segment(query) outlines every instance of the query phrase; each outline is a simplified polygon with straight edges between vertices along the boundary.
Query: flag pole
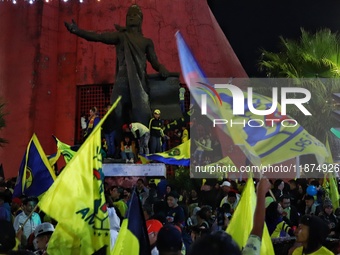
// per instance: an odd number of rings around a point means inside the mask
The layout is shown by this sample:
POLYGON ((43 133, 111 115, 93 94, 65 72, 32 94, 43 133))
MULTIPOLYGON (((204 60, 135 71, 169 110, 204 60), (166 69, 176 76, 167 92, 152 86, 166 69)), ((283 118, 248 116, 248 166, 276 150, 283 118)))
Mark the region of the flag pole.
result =
POLYGON ((271 189, 269 189, 269 192, 274 201, 276 201, 276 199, 271 189))
POLYGON ((35 212, 38 207, 38 204, 36 204, 36 205, 29 215, 28 216, 22 225, 20 225, 20 227, 17 232, 18 232, 22 230, 24 226, 28 221, 31 217, 34 212, 35 212))
POLYGON ((300 170, 301 170, 300 167, 300 158, 298 155, 296 158, 296 172, 297 170, 296 178, 300 178, 301 173, 300 170))

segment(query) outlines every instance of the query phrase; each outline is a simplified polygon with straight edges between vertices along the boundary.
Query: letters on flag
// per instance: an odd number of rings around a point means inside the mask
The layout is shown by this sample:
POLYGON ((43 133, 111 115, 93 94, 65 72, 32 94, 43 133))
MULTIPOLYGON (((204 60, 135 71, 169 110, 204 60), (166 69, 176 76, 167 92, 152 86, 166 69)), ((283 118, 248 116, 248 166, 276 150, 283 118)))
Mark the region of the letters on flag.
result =
MULTIPOLYGON (((207 100, 207 116, 213 120, 223 120, 223 125, 216 125, 223 129, 232 139, 234 143, 240 147, 252 164, 259 166, 273 165, 301 155, 310 154, 315 154, 318 162, 323 163, 328 154, 325 146, 309 133, 294 120, 287 121, 288 116, 281 115, 281 111, 279 105, 272 114, 266 115, 256 115, 252 113, 247 103, 249 94, 243 92, 237 97, 233 95, 229 89, 218 86, 217 87, 210 85, 180 33, 178 32, 176 36, 182 72, 185 80, 195 101, 202 107, 203 101, 207 100), (240 103, 239 100, 243 100, 244 108, 244 115, 234 115, 234 103, 240 103), (205 99, 202 101, 202 94, 205 99)), ((261 95, 253 93, 252 98, 253 108, 260 110, 271 109, 273 104, 271 99, 261 95)))
MULTIPOLYGON (((233 125, 235 126, 225 125, 228 131, 235 144, 239 145, 242 150, 250 161, 255 165, 270 165, 282 162, 301 155, 311 154, 315 154, 318 162, 323 163, 328 155, 328 153, 324 145, 309 133, 295 121, 290 121, 288 116, 281 115, 280 105, 272 116, 259 116, 251 113, 246 105, 244 115, 232 115, 233 106, 232 102, 233 98, 228 90, 218 90, 223 103, 220 111, 222 119, 227 119, 231 120, 235 123, 247 123, 244 125, 233 125)), ((253 103, 255 108, 267 109, 271 107, 272 100, 259 94, 253 94, 253 103)), ((245 101, 248 96, 247 93, 244 93, 245 101)))
POLYGON ((45 194, 39 202, 39 207, 47 214, 58 222, 57 226, 49 242, 47 254, 63 255, 84 254, 92 254, 106 246, 107 254, 109 254, 110 241, 109 222, 104 192, 102 165, 101 144, 101 125, 119 102, 119 98, 85 141, 71 161, 67 164, 55 182, 45 194))
POLYGON ((47 191, 54 181, 56 177, 36 135, 33 134, 25 153, 19 169, 19 174, 17 178, 17 182, 14 189, 13 197, 19 197, 22 195, 31 196, 35 196, 37 197, 47 191))

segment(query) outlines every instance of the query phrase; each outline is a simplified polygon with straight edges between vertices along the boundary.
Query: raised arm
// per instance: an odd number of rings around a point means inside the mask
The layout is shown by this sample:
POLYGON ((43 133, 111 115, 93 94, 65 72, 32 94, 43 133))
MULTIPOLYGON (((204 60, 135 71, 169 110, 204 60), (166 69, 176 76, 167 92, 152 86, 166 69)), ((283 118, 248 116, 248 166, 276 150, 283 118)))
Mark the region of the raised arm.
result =
POLYGON ((70 23, 64 22, 64 23, 66 27, 69 32, 89 41, 100 42, 107 44, 110 44, 115 45, 119 43, 119 33, 117 32, 112 32, 98 33, 90 31, 83 30, 79 28, 73 19, 72 18, 72 23, 70 23))
POLYGON ((151 39, 147 39, 149 40, 147 45, 146 52, 146 56, 148 60, 153 68, 155 70, 158 72, 165 78, 169 76, 169 73, 165 66, 159 63, 157 56, 154 49, 154 45, 151 39))
POLYGON ((251 232, 248 238, 246 245, 242 251, 242 255, 260 255, 261 249, 261 243, 264 225, 265 217, 265 198, 266 194, 270 188, 270 184, 267 178, 262 178, 258 186, 257 191, 257 200, 253 221, 253 227, 251 232))
POLYGON ((259 183, 258 187, 257 188, 257 201, 255 210, 254 215, 254 221, 253 228, 251 232, 252 235, 255 235, 261 238, 262 238, 263 231, 265 218, 265 197, 271 186, 270 181, 266 178, 262 178, 259 183))

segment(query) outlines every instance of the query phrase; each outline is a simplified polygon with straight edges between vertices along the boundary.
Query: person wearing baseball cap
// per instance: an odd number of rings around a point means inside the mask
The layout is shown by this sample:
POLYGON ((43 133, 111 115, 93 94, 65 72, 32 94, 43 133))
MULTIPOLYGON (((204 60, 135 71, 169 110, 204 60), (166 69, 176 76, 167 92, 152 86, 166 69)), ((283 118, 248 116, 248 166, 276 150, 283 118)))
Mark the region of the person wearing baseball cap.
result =
POLYGON ((158 249, 157 251, 156 245, 158 233, 163 226, 163 225, 160 221, 153 219, 151 219, 146 221, 146 225, 149 239, 151 250, 151 254, 158 254, 158 249))
POLYGON ((161 119, 160 121, 160 116, 161 112, 159 109, 155 109, 153 113, 153 117, 154 115, 153 119, 152 117, 149 123, 150 137, 150 153, 156 153, 161 152, 161 138, 164 137, 163 129, 163 125, 161 119))
POLYGON ((54 231, 55 230, 53 225, 51 223, 45 222, 36 227, 35 231, 34 229, 35 241, 37 246, 37 250, 41 251, 43 253, 41 254, 46 254, 47 246, 50 239, 54 231))
POLYGON ((21 209, 22 203, 22 202, 20 198, 15 197, 13 198, 12 199, 11 207, 12 217, 14 217, 18 215, 18 214, 22 212, 22 207, 21 209))
MULTIPOLYGON (((220 207, 222 207, 223 204, 228 203, 228 196, 230 191, 233 191, 231 184, 229 181, 224 181, 221 185, 222 190, 225 195, 221 201, 220 203, 220 207)), ((236 200, 239 201, 241 197, 240 194, 236 193, 236 200)))
POLYGON ((224 181, 221 185, 221 187, 231 187, 231 183, 228 181, 224 181))

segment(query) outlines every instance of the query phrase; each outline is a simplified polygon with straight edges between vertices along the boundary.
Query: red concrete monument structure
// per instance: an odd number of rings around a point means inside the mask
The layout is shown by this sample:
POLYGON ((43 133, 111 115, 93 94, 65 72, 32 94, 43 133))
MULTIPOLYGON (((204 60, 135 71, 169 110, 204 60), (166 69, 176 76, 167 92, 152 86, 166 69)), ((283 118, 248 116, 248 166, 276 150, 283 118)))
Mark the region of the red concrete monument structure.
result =
MULTIPOLYGON (((170 72, 181 72, 174 33, 179 30, 185 38, 193 53, 208 77, 248 77, 205 1, 189 0, 149 0, 123 1, 117 0, 85 1, 81 3, 76 1, 68 2, 53 0, 48 2, 38 1, 31 4, 27 1, 18 0, 17 4, 6 2, 0 2, 0 30, 2 34, 0 38, 0 98, 6 102, 6 127, 1 132, 1 136, 10 141, 4 148, 0 148, 0 161, 3 165, 6 177, 16 176, 26 147, 33 133, 36 133, 47 155, 56 151, 56 145, 51 137, 52 133, 65 143, 74 144, 76 131, 78 127, 77 112, 77 88, 84 85, 113 84, 116 67, 115 47, 99 43, 88 42, 69 33, 63 23, 73 19, 80 27, 97 32, 114 31, 114 23, 124 26, 128 7, 137 3, 143 11, 143 24, 142 29, 144 36, 153 40, 158 59, 170 72)), ((241 153, 230 141, 226 141, 230 156, 237 165, 244 164, 244 157, 240 157, 241 153)), ((146 71, 150 74, 155 72, 149 65, 146 71)))

